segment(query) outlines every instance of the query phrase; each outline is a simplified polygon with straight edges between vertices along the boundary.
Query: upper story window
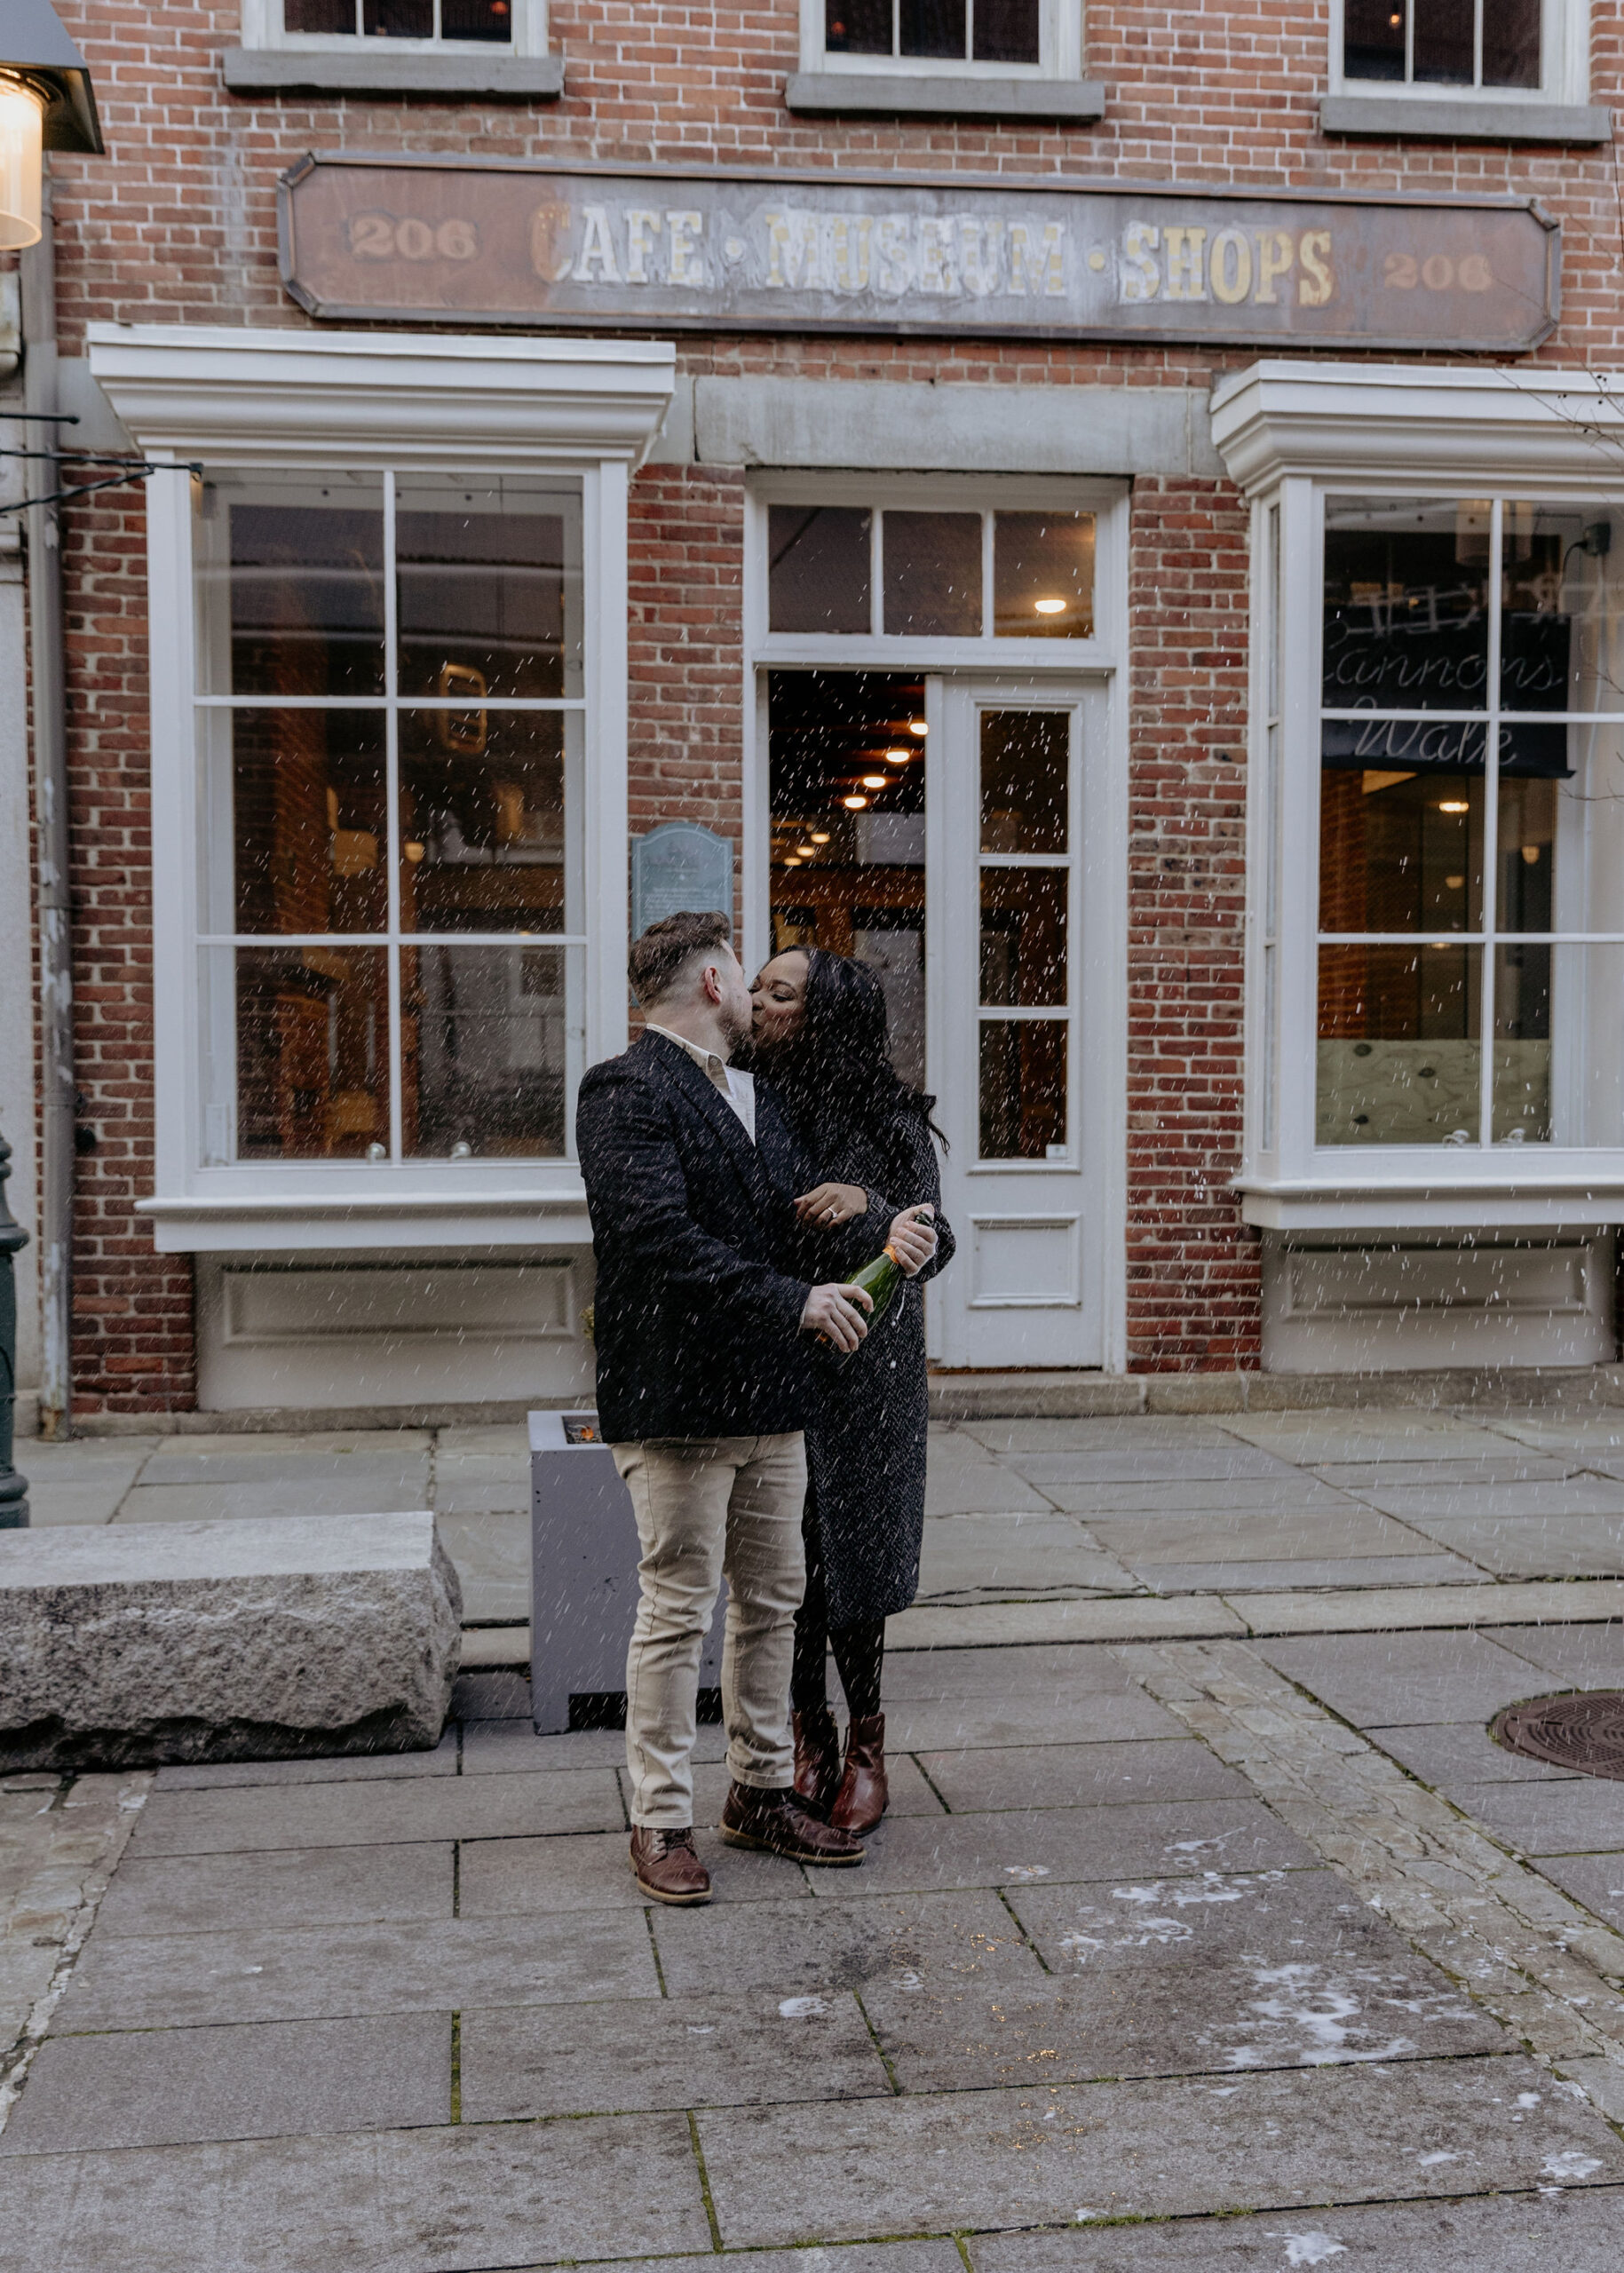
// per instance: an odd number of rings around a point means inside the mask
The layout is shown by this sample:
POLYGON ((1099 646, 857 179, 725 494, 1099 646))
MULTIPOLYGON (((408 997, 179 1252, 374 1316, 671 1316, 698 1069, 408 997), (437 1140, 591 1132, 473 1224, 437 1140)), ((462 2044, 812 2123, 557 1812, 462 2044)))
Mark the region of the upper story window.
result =
POLYGON ((513 0, 282 0, 283 28, 289 35, 458 42, 467 41, 511 44, 513 38, 513 0))
POLYGON ((1346 0, 1343 44, 1343 73, 1348 82, 1392 82, 1462 88, 1538 89, 1541 86, 1542 0, 1346 0))
POLYGON ((828 54, 1035 67, 1042 62, 1042 0, 825 0, 825 44, 828 54))

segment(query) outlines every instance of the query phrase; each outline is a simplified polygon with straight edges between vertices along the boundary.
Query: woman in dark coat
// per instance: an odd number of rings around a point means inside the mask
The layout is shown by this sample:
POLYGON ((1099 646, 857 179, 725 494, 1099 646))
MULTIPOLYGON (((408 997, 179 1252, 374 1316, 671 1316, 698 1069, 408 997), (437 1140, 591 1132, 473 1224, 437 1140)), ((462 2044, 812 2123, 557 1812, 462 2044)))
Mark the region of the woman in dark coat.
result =
POLYGON ((881 1689, 885 1619, 908 1606, 917 1591, 926 1475, 927 1395, 923 1284, 951 1259, 955 1242, 940 1211, 939 1172, 930 1116, 934 1101, 904 1084, 891 1064, 884 994, 876 975, 865 963, 823 950, 793 948, 772 959, 756 979, 752 1063, 774 1086, 822 1180, 796 1203, 802 1218, 842 1232, 841 1267, 855 1271, 883 1250, 891 1219, 913 1204, 932 1211, 936 1254, 904 1284, 859 1350, 845 1359, 818 1352, 813 1419, 806 1432, 809 1484, 804 1521, 808 1581, 796 1627, 793 1697, 796 1793, 833 1823, 861 1833, 879 1820, 887 1802, 881 1689), (826 1692, 826 1650, 832 1647, 849 1711, 844 1761, 826 1692))

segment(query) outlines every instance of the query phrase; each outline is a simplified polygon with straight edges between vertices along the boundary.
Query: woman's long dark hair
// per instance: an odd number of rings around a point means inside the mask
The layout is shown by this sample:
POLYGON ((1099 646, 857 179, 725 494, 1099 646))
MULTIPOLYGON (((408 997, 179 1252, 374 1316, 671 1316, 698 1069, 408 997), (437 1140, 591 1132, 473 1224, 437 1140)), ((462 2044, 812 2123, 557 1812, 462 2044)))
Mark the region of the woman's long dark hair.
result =
POLYGON ((946 1150, 947 1139, 932 1118, 937 1099, 905 1083, 891 1062, 886 999, 876 973, 860 961, 820 947, 804 948, 809 962, 803 1023, 793 1039, 757 1055, 761 1068, 782 1096, 817 1152, 823 1152, 853 1125, 880 1141, 899 1114, 911 1114, 923 1121, 946 1150))

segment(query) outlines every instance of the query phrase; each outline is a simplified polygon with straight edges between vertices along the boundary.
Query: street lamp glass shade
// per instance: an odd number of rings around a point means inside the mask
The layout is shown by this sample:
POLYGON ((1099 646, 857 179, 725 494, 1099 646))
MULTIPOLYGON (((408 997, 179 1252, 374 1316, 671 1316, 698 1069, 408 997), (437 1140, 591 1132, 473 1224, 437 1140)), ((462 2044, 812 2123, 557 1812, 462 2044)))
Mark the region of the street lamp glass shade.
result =
POLYGON ((43 103, 32 90, 18 83, 0 78, 0 249, 18 250, 37 243, 42 236, 43 103))

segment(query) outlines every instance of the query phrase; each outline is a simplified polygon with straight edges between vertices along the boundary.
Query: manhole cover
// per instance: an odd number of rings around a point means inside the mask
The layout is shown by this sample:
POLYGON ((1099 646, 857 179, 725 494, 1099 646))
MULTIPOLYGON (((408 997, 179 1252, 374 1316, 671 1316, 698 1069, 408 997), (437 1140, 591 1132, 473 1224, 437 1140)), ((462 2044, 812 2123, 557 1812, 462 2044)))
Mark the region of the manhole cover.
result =
POLYGON ((1581 1694, 1569 1693, 1517 1704, 1504 1710, 1491 1725, 1496 1740, 1511 1751, 1574 1771, 1624 1780, 1624 1692, 1598 1691, 1581 1694))

